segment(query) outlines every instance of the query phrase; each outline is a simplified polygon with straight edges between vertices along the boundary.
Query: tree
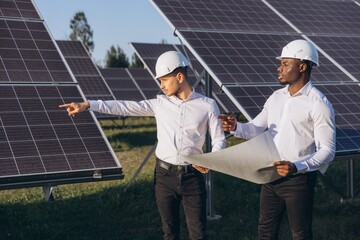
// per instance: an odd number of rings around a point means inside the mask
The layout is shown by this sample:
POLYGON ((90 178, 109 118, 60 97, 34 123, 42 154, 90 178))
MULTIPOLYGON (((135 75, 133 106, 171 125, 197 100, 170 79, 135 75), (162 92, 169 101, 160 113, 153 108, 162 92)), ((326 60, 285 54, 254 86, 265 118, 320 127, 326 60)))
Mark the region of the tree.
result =
POLYGON ((129 62, 127 57, 123 50, 118 46, 115 48, 113 45, 109 48, 111 49, 107 51, 105 60, 106 62, 106 67, 123 67, 125 68, 129 66, 129 62))
POLYGON ((138 56, 134 53, 132 56, 132 59, 131 68, 144 68, 143 62, 142 62, 138 56))
POLYGON ((84 12, 76 12, 74 16, 70 23, 70 28, 72 29, 72 33, 69 36, 71 40, 80 40, 83 44, 90 55, 94 48, 93 36, 93 32, 91 29, 90 25, 88 24, 87 19, 84 12))

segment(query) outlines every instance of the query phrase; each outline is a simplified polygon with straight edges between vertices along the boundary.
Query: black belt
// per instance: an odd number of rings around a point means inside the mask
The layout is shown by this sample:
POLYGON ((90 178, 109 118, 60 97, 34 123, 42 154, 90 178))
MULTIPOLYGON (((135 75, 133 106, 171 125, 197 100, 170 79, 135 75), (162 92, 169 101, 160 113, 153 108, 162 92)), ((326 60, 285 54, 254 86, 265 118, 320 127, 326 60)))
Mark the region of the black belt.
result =
POLYGON ((186 173, 193 172, 193 168, 194 169, 191 165, 177 165, 171 164, 167 162, 163 161, 158 158, 157 157, 157 162, 158 166, 167 170, 174 170, 178 171, 182 173, 186 173))

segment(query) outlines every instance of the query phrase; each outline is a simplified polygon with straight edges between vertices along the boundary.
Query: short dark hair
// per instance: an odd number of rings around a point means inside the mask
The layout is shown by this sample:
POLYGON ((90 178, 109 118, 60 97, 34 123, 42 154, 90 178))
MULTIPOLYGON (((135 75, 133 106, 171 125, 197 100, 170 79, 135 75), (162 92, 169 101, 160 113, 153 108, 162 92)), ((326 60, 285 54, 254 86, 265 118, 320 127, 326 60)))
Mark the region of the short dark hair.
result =
POLYGON ((180 72, 184 74, 187 79, 187 75, 188 71, 187 72, 188 68, 189 67, 179 67, 177 68, 170 74, 175 75, 180 72))
POLYGON ((312 68, 315 64, 311 61, 307 60, 302 60, 301 62, 307 65, 307 70, 308 76, 310 76, 312 69, 312 68))

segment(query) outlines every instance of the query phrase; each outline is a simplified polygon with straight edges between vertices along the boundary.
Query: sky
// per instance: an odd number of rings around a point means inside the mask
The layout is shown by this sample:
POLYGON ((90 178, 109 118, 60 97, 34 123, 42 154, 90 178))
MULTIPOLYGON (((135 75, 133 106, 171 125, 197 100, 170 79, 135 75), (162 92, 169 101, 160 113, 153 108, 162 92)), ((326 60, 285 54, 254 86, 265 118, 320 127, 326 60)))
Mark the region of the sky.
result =
POLYGON ((131 42, 154 43, 160 43, 163 39, 170 43, 179 43, 178 39, 173 36, 173 30, 170 26, 150 2, 149 0, 63 0, 59 1, 43 0, 34 0, 35 4, 43 18, 50 32, 55 40, 64 40, 68 39, 71 31, 70 26, 70 22, 73 18, 76 12, 82 11, 85 13, 88 23, 93 31, 93 38, 95 46, 91 57, 98 63, 104 64, 104 59, 107 51, 112 45, 121 47, 128 57, 130 62, 134 52, 132 48, 129 44, 131 42))

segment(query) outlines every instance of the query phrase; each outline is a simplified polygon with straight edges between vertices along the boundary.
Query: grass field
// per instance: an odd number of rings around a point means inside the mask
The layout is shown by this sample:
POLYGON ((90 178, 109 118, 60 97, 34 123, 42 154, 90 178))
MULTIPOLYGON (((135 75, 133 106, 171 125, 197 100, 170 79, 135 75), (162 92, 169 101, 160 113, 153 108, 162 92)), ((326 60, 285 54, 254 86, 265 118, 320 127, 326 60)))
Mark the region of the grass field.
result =
MULTIPOLYGON (((134 183, 130 185, 126 192, 124 190, 128 183, 156 140, 156 128, 153 118, 126 118, 124 126, 122 121, 118 121, 115 125, 110 121, 103 121, 102 126, 123 167, 125 179, 120 180, 64 185, 56 187, 53 192, 55 201, 51 202, 46 202, 41 188, 6 190, 0 192, 0 239, 57 240, 97 240, 102 239, 113 240, 117 239, 130 240, 161 239, 162 234, 160 221, 155 202, 153 191, 153 169, 155 161, 154 154, 149 160, 136 179, 134 183)), ((221 215, 221 219, 208 222, 208 237, 213 240, 238 239, 256 239, 257 233, 259 186, 252 183, 219 173, 214 173, 214 209, 216 214, 221 215)), ((360 239, 360 205, 358 201, 340 202, 341 198, 322 181, 317 182, 314 215, 314 231, 315 239, 360 239)), ((326 173, 340 190, 346 190, 346 176, 347 162, 342 160, 334 163, 326 173)), ((284 219, 280 239, 291 239, 286 217, 284 219)), ((359 161, 355 161, 355 188, 359 186, 359 161)), ((182 239, 187 239, 186 224, 182 218, 182 239)), ((230 138, 229 145, 238 143, 238 139, 230 138)))

